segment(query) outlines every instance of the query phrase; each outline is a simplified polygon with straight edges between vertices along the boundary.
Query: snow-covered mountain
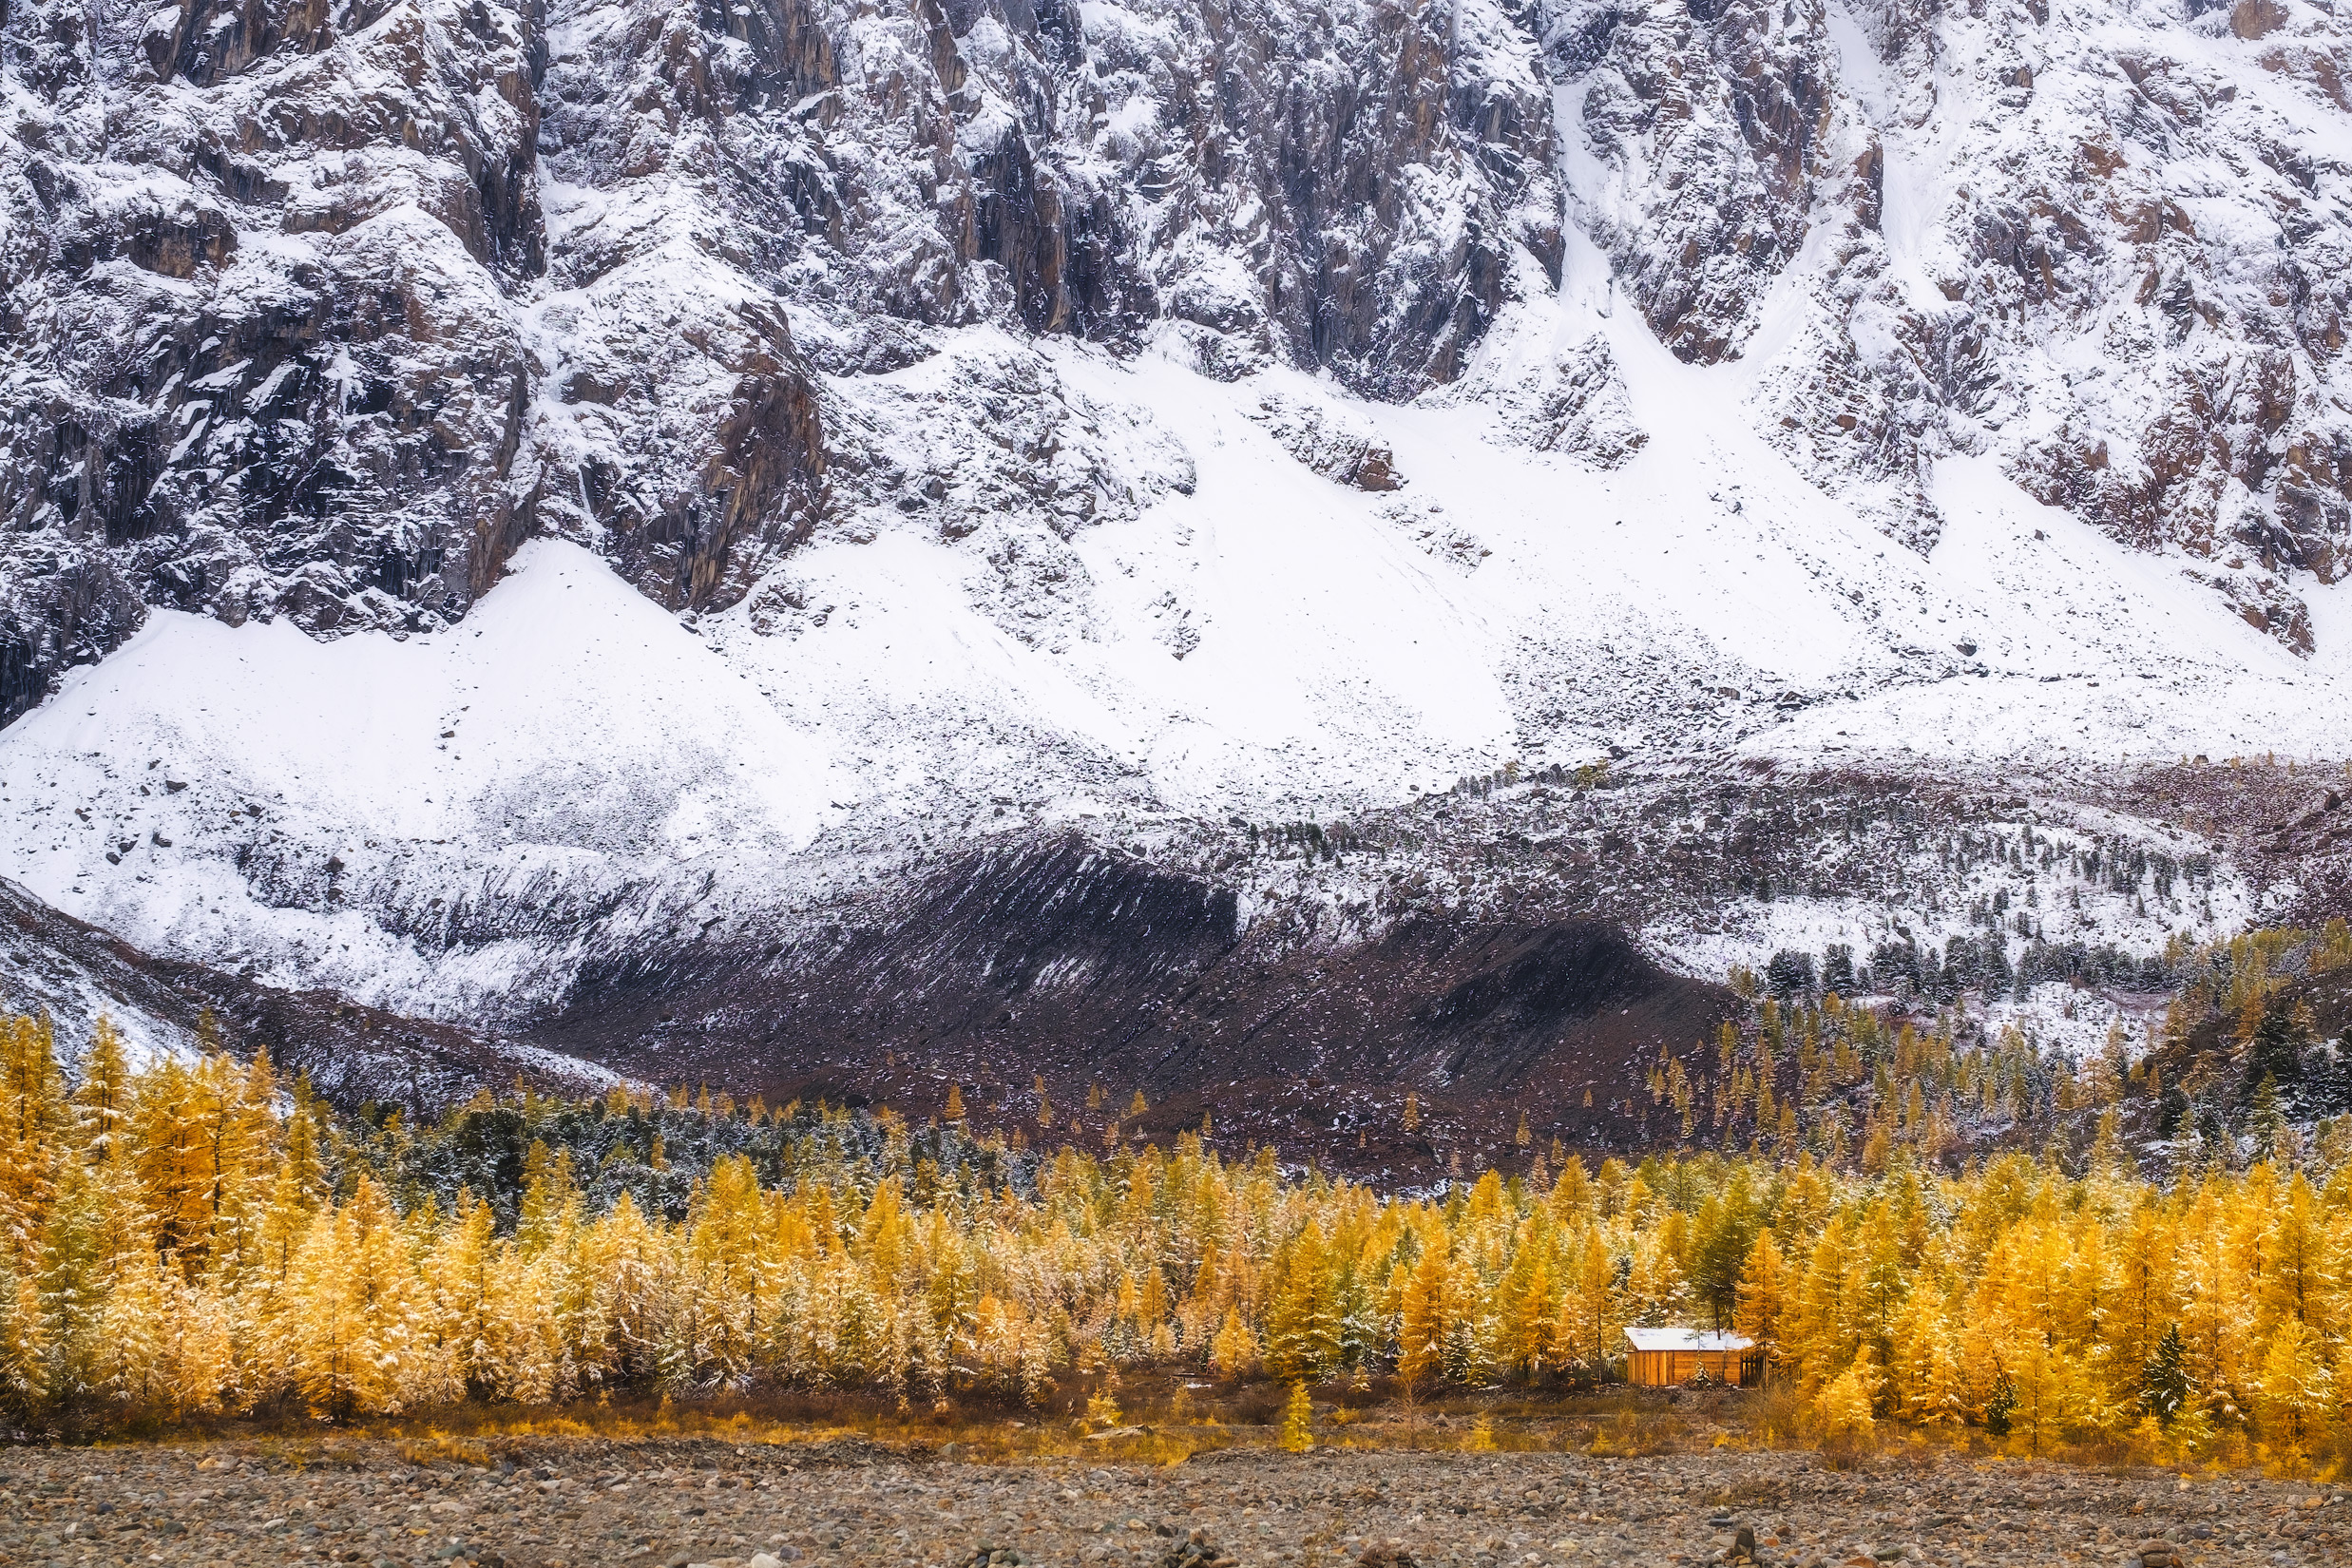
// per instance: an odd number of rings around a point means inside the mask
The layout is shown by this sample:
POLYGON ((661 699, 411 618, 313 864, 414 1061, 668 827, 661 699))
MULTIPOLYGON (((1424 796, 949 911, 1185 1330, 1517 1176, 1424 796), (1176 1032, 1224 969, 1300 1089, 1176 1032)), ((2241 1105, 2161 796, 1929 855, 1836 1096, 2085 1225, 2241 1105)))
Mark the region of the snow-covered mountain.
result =
MULTIPOLYGON (((1392 965, 1398 1018, 1521 963, 1497 934, 1597 914, 1700 971, 1792 945, 2113 942, 2136 950, 2317 898, 2344 842, 2313 759, 2352 755, 2352 436, 2343 327, 2352 276, 2352 126, 2342 20, 2304 3, 1914 6, 1366 3, 545 4, 8 1, 0 39, 0 874, 158 954, 434 1018, 528 1031, 657 1073, 663 1030, 705 1023, 691 1054, 789 1050, 728 1005, 810 1008, 828 1050, 971 1040, 1003 959, 1026 990, 1117 972, 1119 1001, 1053 1024, 1072 1040, 1166 1004, 1222 952, 1256 966, 1232 1003, 1275 1009, 1299 953, 1358 951, 1418 920, 1468 933, 1392 965), (982 908, 1118 929, 1130 873, 1191 912, 1114 962, 1082 942, 870 943, 982 908), (948 967, 958 1000, 873 1023, 948 967)), ((1433 1023, 1418 1073, 1465 1047, 1433 1023)))

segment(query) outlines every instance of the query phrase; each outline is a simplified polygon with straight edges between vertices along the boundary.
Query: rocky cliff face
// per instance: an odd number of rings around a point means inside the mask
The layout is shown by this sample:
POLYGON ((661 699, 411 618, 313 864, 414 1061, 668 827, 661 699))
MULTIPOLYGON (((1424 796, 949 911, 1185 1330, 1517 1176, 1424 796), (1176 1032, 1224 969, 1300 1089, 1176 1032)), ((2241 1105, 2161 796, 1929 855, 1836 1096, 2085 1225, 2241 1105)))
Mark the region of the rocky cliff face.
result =
MULTIPOLYGON (((1951 453, 1989 453, 2034 493, 2139 546, 2183 551, 2247 619, 2306 652, 2313 633, 2295 584, 2341 576, 2352 529, 2352 429, 2339 370, 2352 289, 2344 32, 2334 10, 2281 0, 2171 5, 1563 0, 1147 0, 1077 8, 1059 0, 766 0, 686 9, 646 0, 183 0, 163 10, 11 0, 5 16, 0 439, 0 719, 37 702, 60 668, 104 655, 154 605, 293 621, 308 631, 429 630, 459 619, 535 532, 588 541, 658 602, 685 611, 735 603, 814 528, 916 521, 958 538, 1011 517, 974 549, 1052 554, 1052 536, 1183 485, 1180 460, 1138 480, 1037 370, 949 359, 947 425, 990 426, 1014 403, 1016 482, 956 497, 971 441, 902 451, 906 397, 876 385, 976 324, 1168 353, 1218 378, 1288 362, 1372 398, 1409 399, 1461 384, 1505 309, 1555 310, 1571 250, 1595 248, 1603 307, 1619 296, 1686 362, 1751 361, 1753 411, 1797 468, 1921 549, 1939 537, 1932 467, 1951 453)), ((1613 408, 1604 344, 1469 384, 1540 445, 1616 461, 1642 439, 1613 408)))
POLYGON ((137 14, 119 7, 10 6, 6 18, 10 75, 6 295, 10 344, 6 422, 10 702, 20 709, 58 663, 103 652, 135 626, 143 602, 207 610, 229 621, 282 614, 321 634, 363 624, 420 628, 452 619, 495 581, 507 554, 534 526, 529 485, 519 464, 533 385, 510 297, 545 266, 535 161, 537 25, 510 11, 401 7, 365 10, 197 5, 137 14))
POLYGON ((2139 547, 2181 552, 2254 623, 2307 654, 2312 631, 2295 582, 2334 583, 2345 570, 2348 420, 2342 365, 2347 305, 2344 32, 2335 10, 2259 0, 2171 6, 1820 3, 1636 8, 1578 0, 1549 13, 1545 55, 1591 154, 1587 223, 1622 292, 1684 360, 1759 359, 1752 401, 1784 450, 1822 486, 1871 507, 1896 535, 1925 548, 1940 531, 1927 476, 1939 456, 1987 452, 2029 490, 2139 547))
MULTIPOLYGON (((315 634, 443 626, 492 586, 517 542, 541 531, 589 540, 649 595, 680 610, 728 605, 824 519, 939 510, 955 460, 911 467, 869 439, 865 379, 932 356, 942 331, 982 322, 1131 348, 1164 325, 1205 371, 1230 376, 1279 360, 1329 367, 1352 388, 1393 398, 1451 379, 1500 303, 1558 267, 1560 240, 1547 99, 1527 34, 1475 4, 1467 18, 1399 5, 1101 8, 1091 31, 1063 5, 596 5, 189 1, 162 12, 15 0, 6 13, 5 518, 0 717, 36 702, 58 669, 118 644, 150 604, 292 621, 315 634)), ((1033 368, 1009 394, 1044 439, 1013 456, 1044 470, 1071 442, 1033 368)), ((1089 518, 1104 488, 1044 474, 990 502, 1089 518)))

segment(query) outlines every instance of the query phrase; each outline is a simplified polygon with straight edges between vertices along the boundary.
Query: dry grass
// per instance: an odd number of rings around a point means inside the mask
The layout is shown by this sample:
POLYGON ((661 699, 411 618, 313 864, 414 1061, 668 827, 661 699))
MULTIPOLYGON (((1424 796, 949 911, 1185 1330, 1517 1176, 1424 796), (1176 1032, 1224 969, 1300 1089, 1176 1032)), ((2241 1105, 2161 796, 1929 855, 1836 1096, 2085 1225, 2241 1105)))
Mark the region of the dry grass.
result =
MULTIPOLYGON (((224 1441, 301 1466, 356 1464, 378 1443, 420 1468, 579 1462, 586 1455, 656 1444, 733 1453, 791 1448, 790 1461, 813 1465, 891 1455, 1007 1464, 1068 1458, 1121 1466, 1170 1465, 1216 1449, 1272 1449, 1288 1387, 1278 1384, 1207 1385, 1172 1374, 1131 1374, 1115 1388, 1122 1424, 1107 1431, 1089 1426, 1084 1410, 1099 1387, 1071 1378, 1043 1409, 975 1399, 903 1406, 865 1392, 799 1390, 694 1399, 623 1398, 539 1408, 472 1403, 336 1426, 291 1413, 177 1431, 157 1441, 173 1444, 224 1441)), ((1957 1449, 1988 1460, 2029 1460, 2132 1473, 2161 1465, 2336 1482, 2352 1471, 2341 1445, 2278 1452, 2226 1437, 2192 1454, 2150 1442, 2148 1432, 2119 1432, 2030 1453, 2015 1440, 1998 1444, 1975 1429, 1920 1432, 1884 1422, 1870 1433, 1823 1443, 1806 1401, 1793 1389, 1666 1391, 1622 1388, 1570 1394, 1450 1389, 1407 1405, 1386 1379, 1316 1391, 1314 1431, 1317 1444, 1340 1449, 1581 1453, 1629 1459, 1723 1447, 1817 1450, 1833 1469, 1926 1464, 1957 1449)), ((1769 1497, 1729 1493, 1710 1500, 1721 1505, 1767 1503, 1769 1497)))

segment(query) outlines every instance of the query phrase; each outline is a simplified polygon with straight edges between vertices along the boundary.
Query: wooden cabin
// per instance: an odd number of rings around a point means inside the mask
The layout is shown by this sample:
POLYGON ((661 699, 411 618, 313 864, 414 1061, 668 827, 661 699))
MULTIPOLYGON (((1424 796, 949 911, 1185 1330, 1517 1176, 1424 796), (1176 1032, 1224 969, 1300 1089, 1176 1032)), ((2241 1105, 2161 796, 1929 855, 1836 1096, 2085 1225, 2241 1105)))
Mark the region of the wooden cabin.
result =
POLYGON ((1677 1327, 1629 1328, 1624 1331, 1630 1344, 1627 1376, 1636 1386, 1673 1386, 1685 1384, 1703 1371, 1709 1380, 1729 1386, 1750 1386, 1762 1381, 1764 1357, 1748 1338, 1736 1334, 1677 1327))

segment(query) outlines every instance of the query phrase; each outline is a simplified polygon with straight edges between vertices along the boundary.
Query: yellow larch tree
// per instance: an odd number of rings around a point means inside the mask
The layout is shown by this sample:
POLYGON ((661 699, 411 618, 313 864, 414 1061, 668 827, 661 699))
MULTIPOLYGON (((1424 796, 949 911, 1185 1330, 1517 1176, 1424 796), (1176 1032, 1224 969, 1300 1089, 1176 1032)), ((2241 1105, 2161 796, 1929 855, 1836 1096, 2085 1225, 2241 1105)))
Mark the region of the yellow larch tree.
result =
POLYGON ((1770 1231, 1761 1231, 1750 1252, 1736 1293, 1734 1331, 1750 1340, 1762 1360, 1768 1382, 1772 1368, 1789 1359, 1784 1336, 1788 1309, 1788 1284, 1781 1255, 1770 1231))

